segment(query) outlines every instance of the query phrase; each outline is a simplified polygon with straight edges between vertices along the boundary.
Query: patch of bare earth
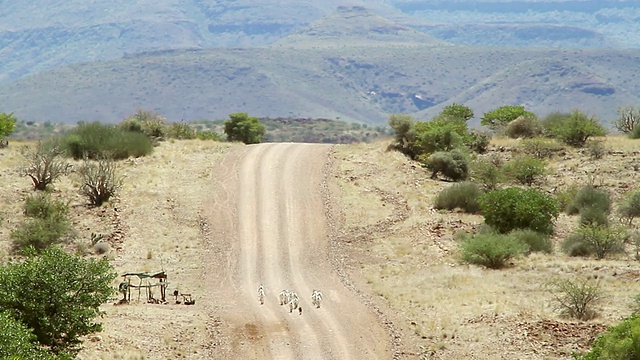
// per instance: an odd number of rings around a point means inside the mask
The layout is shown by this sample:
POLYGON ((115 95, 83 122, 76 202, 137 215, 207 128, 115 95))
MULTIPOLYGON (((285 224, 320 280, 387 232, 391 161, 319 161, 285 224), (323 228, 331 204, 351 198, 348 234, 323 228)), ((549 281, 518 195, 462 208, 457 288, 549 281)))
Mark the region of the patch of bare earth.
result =
MULTIPOLYGON (((379 143, 337 146, 334 154, 336 167, 335 179, 342 193, 337 198, 342 201, 341 237, 335 248, 339 259, 357 288, 377 295, 372 301, 390 309, 385 315, 401 334, 398 339, 401 358, 446 359, 569 359, 574 351, 585 351, 595 336, 630 313, 632 299, 640 290, 637 278, 627 274, 637 274, 640 267, 631 248, 626 255, 603 260, 566 257, 557 246, 577 225, 577 217, 560 215, 553 240, 556 247, 554 255, 536 254, 514 260, 512 266, 503 270, 493 270, 462 264, 458 261, 454 234, 459 231, 473 232, 482 222, 482 217, 455 212, 440 212, 432 208, 434 196, 452 183, 430 179, 430 173, 397 152, 386 150, 390 142, 384 141, 379 143), (577 276, 600 280, 606 299, 598 305, 599 317, 589 322, 581 322, 560 317, 542 285, 550 278, 577 276)), ((609 150, 603 159, 591 160, 587 154, 571 148, 555 157, 550 164, 551 173, 537 186, 551 193, 561 191, 573 183, 584 185, 589 181, 611 193, 614 201, 619 201, 626 192, 639 189, 638 158, 640 143, 618 138, 607 138, 609 150)), ((491 149, 507 159, 515 155, 517 141, 505 141, 491 149)))

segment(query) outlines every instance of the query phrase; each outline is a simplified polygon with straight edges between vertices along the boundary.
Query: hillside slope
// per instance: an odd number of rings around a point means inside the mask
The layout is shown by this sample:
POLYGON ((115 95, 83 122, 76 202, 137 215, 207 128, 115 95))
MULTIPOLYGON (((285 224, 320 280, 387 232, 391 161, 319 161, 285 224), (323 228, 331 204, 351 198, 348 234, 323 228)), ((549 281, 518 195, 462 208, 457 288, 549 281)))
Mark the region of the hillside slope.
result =
POLYGON ((478 118, 486 111, 502 105, 525 105, 542 116, 551 111, 580 108, 606 120, 614 118, 617 106, 634 105, 640 92, 639 74, 636 70, 639 51, 575 50, 523 50, 451 46, 414 45, 402 47, 372 46, 306 49, 285 47, 271 48, 171 51, 141 54, 117 60, 71 66, 28 77, 0 86, 3 109, 13 111, 22 120, 75 123, 79 120, 117 122, 140 107, 157 111, 171 120, 222 119, 234 112, 244 111, 259 117, 313 117, 382 124, 390 113, 416 113, 422 119, 435 115, 442 106, 455 101, 472 106, 478 118))

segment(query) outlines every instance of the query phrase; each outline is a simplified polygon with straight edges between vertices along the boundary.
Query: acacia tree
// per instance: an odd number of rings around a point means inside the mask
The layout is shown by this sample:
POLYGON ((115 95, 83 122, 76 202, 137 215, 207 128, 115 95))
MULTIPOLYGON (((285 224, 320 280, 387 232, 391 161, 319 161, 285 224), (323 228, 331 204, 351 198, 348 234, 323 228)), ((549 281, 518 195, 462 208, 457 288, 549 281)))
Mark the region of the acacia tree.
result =
POLYGON ((67 161, 65 161, 63 156, 65 152, 62 147, 55 143, 50 143, 44 144, 39 141, 35 148, 27 148, 23 151, 23 155, 29 164, 21 170, 23 174, 31 178, 34 190, 46 190, 47 186, 63 176, 69 173, 71 166, 67 161))
POLYGON ((17 119, 13 115, 13 113, 0 113, 0 140, 6 145, 5 137, 9 135, 15 130, 15 126, 17 119))
POLYGON ((474 113, 472 109, 467 106, 460 104, 455 103, 446 106, 439 114, 442 117, 459 120, 468 121, 474 117, 474 113))
POLYGON ((95 318, 103 313, 98 308, 115 292, 111 284, 117 275, 107 260, 84 259, 78 256, 70 254, 57 247, 49 247, 38 254, 32 253, 23 261, 0 267, 0 307, 14 318, 32 329, 40 344, 49 347, 54 353, 74 352, 81 341, 79 337, 101 330, 101 324, 94 322, 95 318))
POLYGON ((246 113, 235 113, 230 115, 230 118, 224 122, 224 131, 229 141, 239 141, 248 144, 254 144, 262 142, 267 128, 261 123, 257 117, 251 117, 246 113))

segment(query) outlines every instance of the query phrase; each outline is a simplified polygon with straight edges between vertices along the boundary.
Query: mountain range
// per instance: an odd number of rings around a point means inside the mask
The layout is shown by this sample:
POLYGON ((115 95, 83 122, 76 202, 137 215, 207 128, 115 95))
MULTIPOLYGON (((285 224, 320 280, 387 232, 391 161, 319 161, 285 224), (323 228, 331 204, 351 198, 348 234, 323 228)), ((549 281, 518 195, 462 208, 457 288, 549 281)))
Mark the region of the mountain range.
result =
POLYGON ((540 115, 579 108, 607 121, 615 117, 618 106, 637 105, 640 92, 637 69, 640 65, 640 5, 635 1, 473 1, 377 0, 312 2, 307 0, 217 1, 194 0, 96 1, 28 1, 0 1, 0 111, 13 112, 22 120, 72 123, 82 120, 115 122, 141 108, 157 111, 172 120, 220 119, 240 110, 261 117, 318 117, 374 124, 384 124, 390 113, 411 113, 424 120, 436 114, 442 107, 453 102, 462 103, 476 110, 476 122, 483 112, 504 105, 523 105, 540 115))

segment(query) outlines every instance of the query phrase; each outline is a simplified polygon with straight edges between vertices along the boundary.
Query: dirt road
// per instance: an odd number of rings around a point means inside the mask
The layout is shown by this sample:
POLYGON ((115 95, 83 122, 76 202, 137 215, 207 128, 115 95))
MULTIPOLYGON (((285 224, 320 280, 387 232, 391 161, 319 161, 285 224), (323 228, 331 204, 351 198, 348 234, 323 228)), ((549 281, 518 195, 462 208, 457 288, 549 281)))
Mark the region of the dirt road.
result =
POLYGON ((343 286, 330 264, 328 231, 324 204, 330 200, 323 196, 322 188, 330 146, 314 144, 294 144, 282 143, 253 145, 239 148, 226 155, 221 163, 214 165, 214 191, 210 196, 212 205, 206 215, 211 226, 209 253, 209 290, 214 303, 211 316, 215 318, 215 343, 212 350, 212 357, 230 359, 391 359, 388 336, 371 311, 360 303, 355 295, 343 286), (290 312, 288 307, 279 305, 278 293, 284 289, 297 291, 303 312, 290 312), (320 308, 311 306, 312 289, 322 290, 324 299, 320 308), (258 298, 258 284, 264 284, 266 291, 265 303, 261 304, 258 298))

